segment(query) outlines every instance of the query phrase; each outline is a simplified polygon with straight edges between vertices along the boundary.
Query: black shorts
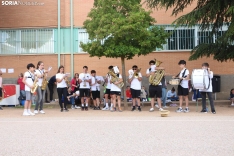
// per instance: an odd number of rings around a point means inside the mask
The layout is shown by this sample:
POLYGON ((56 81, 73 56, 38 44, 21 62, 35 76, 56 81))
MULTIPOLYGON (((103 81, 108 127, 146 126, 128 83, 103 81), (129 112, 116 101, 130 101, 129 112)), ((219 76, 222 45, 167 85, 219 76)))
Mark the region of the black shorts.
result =
POLYGON ((131 88, 131 92, 132 98, 140 98, 141 90, 136 90, 131 88))
POLYGON ((156 94, 157 99, 158 98, 161 98, 162 96, 162 89, 161 85, 153 86, 155 85, 150 85, 149 88, 149 96, 150 98, 154 98, 156 94))
POLYGON ((0 97, 4 96, 2 94, 2 88, 0 86, 0 97))
POLYGON ((190 93, 189 92, 188 88, 184 88, 180 85, 178 85, 178 96, 186 96, 190 93))
POLYGON ((79 90, 80 92, 80 97, 90 97, 90 89, 81 89, 79 90))
POLYGON ((110 95, 110 89, 106 89, 105 91, 105 95, 106 94, 110 95))
POLYGON ((112 95, 115 95, 120 96, 121 94, 121 92, 119 91, 110 91, 111 96, 112 95))
POLYGON ((97 98, 101 99, 100 98, 100 91, 94 91, 90 92, 92 93, 92 98, 95 100, 97 98))

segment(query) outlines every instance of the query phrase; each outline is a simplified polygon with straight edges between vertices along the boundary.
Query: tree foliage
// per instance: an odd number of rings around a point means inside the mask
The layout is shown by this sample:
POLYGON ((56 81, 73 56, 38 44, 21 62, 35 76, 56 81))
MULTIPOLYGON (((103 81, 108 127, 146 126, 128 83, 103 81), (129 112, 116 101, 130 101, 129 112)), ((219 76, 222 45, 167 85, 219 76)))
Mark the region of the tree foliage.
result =
POLYGON ((233 42, 234 44, 234 21, 233 17, 234 13, 234 1, 230 0, 146 0, 148 4, 152 8, 166 8, 166 10, 173 7, 172 16, 176 16, 184 11, 184 9, 191 5, 192 3, 196 3, 195 8, 190 12, 176 19, 173 24, 179 25, 183 25, 192 26, 200 23, 200 28, 203 32, 211 29, 211 35, 216 34, 221 30, 224 25, 228 26, 228 30, 220 37, 216 41, 215 43, 205 44, 201 44, 194 48, 191 52, 190 60, 195 60, 204 56, 208 57, 213 56, 215 60, 221 61, 234 60, 234 50, 233 52, 234 47, 233 42))
POLYGON ((112 58, 116 58, 120 57, 123 58, 132 59, 136 55, 145 55, 151 52, 157 48, 155 47, 161 48, 162 44, 166 43, 165 40, 168 36, 165 32, 163 28, 155 26, 155 19, 150 16, 150 12, 143 9, 140 0, 95 0, 94 5, 88 15, 88 19, 84 22, 84 28, 86 28, 89 35, 90 42, 85 44, 81 43, 83 50, 89 53, 91 57, 96 56, 100 57, 104 56, 112 58))

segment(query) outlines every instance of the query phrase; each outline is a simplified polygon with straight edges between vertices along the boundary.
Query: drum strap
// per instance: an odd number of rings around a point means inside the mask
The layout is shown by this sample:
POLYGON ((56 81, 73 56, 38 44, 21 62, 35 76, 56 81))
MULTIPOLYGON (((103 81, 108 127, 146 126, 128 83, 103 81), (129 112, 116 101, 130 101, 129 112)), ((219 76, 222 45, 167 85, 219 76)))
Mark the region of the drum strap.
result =
MULTIPOLYGON (((182 74, 182 76, 183 78, 188 77, 186 76, 188 75, 184 76, 187 69, 186 68, 182 74)), ((179 85, 181 84, 182 80, 180 80, 179 85)), ((176 76, 177 78, 180 74, 180 73, 176 76)))

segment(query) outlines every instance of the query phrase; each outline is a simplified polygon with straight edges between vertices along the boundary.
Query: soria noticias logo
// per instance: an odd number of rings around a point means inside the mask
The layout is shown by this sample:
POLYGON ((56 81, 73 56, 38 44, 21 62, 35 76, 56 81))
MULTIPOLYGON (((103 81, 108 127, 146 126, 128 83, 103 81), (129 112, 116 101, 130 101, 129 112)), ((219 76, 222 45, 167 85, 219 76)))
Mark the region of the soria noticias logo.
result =
POLYGON ((1 5, 6 6, 15 6, 19 5, 32 6, 37 6, 44 5, 44 3, 42 2, 28 1, 1 1, 1 5))

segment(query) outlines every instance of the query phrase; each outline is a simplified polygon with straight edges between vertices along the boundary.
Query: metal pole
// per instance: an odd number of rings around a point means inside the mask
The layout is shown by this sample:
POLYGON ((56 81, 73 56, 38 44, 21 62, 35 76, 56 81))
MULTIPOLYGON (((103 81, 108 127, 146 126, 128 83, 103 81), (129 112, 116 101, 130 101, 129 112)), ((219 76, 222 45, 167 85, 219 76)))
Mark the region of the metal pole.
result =
POLYGON ((70 38, 71 36, 70 40, 70 44, 71 56, 71 66, 70 64, 71 68, 71 77, 75 76, 74 75, 74 55, 73 40, 74 40, 73 35, 73 0, 70 0, 70 20, 71 28, 70 33, 71 31, 70 38))
POLYGON ((60 1, 62 0, 58 0, 58 32, 57 39, 58 45, 57 43, 58 55, 58 68, 60 65, 60 51, 61 53, 60 44, 60 1))

